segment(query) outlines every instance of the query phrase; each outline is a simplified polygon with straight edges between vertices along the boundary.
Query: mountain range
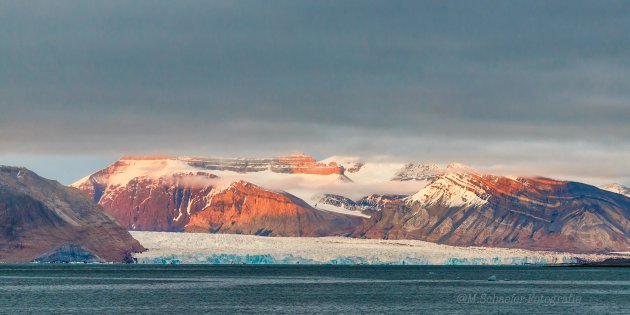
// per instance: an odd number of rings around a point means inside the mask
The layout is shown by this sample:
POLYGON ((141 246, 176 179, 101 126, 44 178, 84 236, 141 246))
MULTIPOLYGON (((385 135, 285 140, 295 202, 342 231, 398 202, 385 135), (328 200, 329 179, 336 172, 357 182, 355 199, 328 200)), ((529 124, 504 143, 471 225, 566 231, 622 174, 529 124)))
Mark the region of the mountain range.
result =
POLYGON ((613 192, 586 184, 531 177, 508 177, 482 173, 465 165, 453 163, 443 168, 435 164, 413 163, 366 163, 354 158, 334 157, 321 161, 302 154, 270 158, 125 157, 109 166, 76 182, 72 186, 84 191, 129 230, 228 233, 274 236, 348 236, 387 239, 414 239, 459 246, 480 246, 585 252, 626 251, 630 250, 630 198, 622 195, 623 191, 613 192))
POLYGON ((511 178, 475 173, 452 173, 440 176, 422 190, 406 198, 403 202, 390 205, 372 217, 370 221, 354 233, 358 237, 397 239, 418 239, 452 245, 519 248, 538 250, 560 250, 574 252, 599 252, 624 251, 630 248, 630 198, 581 183, 560 181, 543 178, 511 178))

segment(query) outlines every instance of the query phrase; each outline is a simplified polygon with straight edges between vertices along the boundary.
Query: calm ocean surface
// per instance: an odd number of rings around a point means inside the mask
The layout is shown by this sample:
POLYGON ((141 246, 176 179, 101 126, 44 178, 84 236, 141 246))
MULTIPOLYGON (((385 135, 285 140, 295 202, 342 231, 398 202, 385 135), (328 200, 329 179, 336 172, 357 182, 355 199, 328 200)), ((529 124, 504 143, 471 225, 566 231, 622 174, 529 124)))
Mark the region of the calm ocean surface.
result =
POLYGON ((388 313, 463 314, 630 314, 630 268, 569 268, 513 267, 350 266, 241 266, 129 265, 0 265, 0 314, 34 313, 93 314, 107 313, 128 314, 148 313, 221 314, 247 313, 266 314, 340 313, 347 314, 388 313), (492 275, 496 276, 497 282, 486 281, 492 275))

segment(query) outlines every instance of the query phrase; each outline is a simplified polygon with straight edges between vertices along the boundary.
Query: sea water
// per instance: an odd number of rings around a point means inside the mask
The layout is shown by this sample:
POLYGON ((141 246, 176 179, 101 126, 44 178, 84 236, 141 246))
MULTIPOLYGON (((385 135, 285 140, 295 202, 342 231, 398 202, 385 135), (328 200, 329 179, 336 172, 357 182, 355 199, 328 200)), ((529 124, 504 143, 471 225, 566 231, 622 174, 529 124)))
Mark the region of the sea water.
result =
POLYGON ((378 266, 224 265, 0 265, 0 314, 39 313, 82 314, 233 314, 237 313, 268 314, 380 314, 387 313, 436 314, 630 314, 630 268, 495 267, 473 266, 378 266), (494 275, 497 281, 487 281, 494 275))

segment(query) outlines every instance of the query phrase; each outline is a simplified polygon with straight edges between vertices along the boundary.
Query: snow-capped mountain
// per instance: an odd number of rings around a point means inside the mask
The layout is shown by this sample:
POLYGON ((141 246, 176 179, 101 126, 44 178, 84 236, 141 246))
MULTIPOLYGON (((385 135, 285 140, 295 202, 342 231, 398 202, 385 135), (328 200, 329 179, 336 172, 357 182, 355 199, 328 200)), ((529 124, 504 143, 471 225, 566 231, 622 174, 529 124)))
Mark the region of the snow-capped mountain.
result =
POLYGON ((484 190, 482 186, 472 181, 475 179, 470 173, 446 173, 438 178, 432 183, 415 194, 405 199, 410 203, 416 203, 425 208, 428 208, 436 205, 450 208, 470 206, 468 207, 475 207, 484 205, 490 197, 490 194, 484 190))
MULTIPOLYGON (((201 159, 160 157, 125 157, 108 167, 71 185, 86 192, 129 230, 217 232, 292 236, 349 234, 362 219, 314 209, 299 198, 282 191, 265 188, 243 180, 248 178, 258 182, 264 179, 272 182, 284 177, 315 178, 334 181, 342 174, 325 171, 328 167, 318 163, 305 163, 301 156, 299 164, 294 162, 298 159, 282 159, 288 162, 282 167, 277 164, 267 164, 268 168, 262 171, 259 162, 255 170, 249 173, 242 168, 233 171, 224 169, 235 167, 233 162, 223 164, 215 163, 199 165, 201 159), (287 172, 296 170, 297 174, 287 172)), ((242 162, 250 167, 252 163, 242 162)))
MULTIPOLYGON (((148 157, 124 157, 104 169, 75 182, 72 186, 85 191, 124 223, 129 223, 129 228, 133 230, 153 229, 166 231, 183 229, 187 223, 191 212, 199 211, 209 203, 213 195, 225 188, 231 183, 242 180, 273 191, 285 191, 298 197, 319 210, 337 212, 349 209, 336 207, 325 201, 320 202, 318 198, 324 194, 336 195, 354 201, 371 194, 385 194, 408 195, 427 185, 428 180, 411 180, 403 182, 392 180, 395 175, 402 172, 405 164, 366 164, 352 159, 333 157, 318 163, 314 158, 301 154, 276 158, 204 158, 186 157, 182 158, 158 156, 148 157)), ((345 214, 363 216, 359 211, 346 211, 345 214)))
POLYGON ((416 239, 461 246, 480 246, 521 248, 541 250, 561 250, 575 252, 628 251, 630 247, 630 198, 606 192, 590 185, 539 178, 510 178, 477 173, 469 170, 465 172, 448 172, 438 177, 430 184, 415 194, 408 197, 403 202, 390 204, 374 215, 364 227, 357 229, 354 235, 369 238, 404 239, 416 239))
POLYGON ((599 187, 604 190, 605 190, 619 194, 629 197, 630 197, 630 188, 622 185, 621 184, 613 183, 614 184, 610 184, 599 187))
POLYGON ((0 166, 0 219, 0 262, 29 262, 34 261, 73 262, 77 261, 86 262, 102 261, 113 262, 124 262, 131 259, 131 253, 145 250, 131 235, 100 207, 78 190, 66 187, 54 181, 45 179, 24 168, 0 166))
POLYGON ((459 163, 452 163, 443 168, 433 164, 415 164, 362 162, 354 158, 333 157, 320 162, 303 155, 291 157, 260 159, 175 158, 167 157, 124 158, 72 185, 85 191, 130 230, 179 231, 289 236, 353 235, 357 237, 397 239, 415 239, 461 246, 482 246, 571 251, 575 252, 630 251, 630 198, 615 194, 584 184, 540 178, 515 178, 490 175, 459 163))

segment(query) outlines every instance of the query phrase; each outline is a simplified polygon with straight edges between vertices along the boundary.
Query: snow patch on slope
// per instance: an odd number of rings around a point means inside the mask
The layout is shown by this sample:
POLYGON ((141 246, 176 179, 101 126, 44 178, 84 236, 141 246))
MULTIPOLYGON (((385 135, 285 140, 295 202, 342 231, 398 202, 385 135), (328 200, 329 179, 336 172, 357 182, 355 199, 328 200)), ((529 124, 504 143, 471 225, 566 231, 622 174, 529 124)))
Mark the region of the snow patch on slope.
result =
MULTIPOLYGON (((173 158, 165 158, 163 159, 122 159, 117 162, 115 167, 111 167, 112 172, 107 175, 107 186, 126 186, 131 181, 137 178, 145 178, 158 179, 165 176, 170 176, 177 173, 183 173, 196 172, 201 171, 184 162, 173 158)), ((89 181, 91 176, 88 176, 70 185, 74 187, 78 187, 83 183, 89 181)))
POLYGON ((358 211, 349 210, 343 207, 339 207, 334 205, 322 203, 318 203, 313 206, 318 210, 328 211, 331 212, 347 215, 356 216, 366 218, 370 218, 370 216, 362 213, 358 211))
POLYGON ((342 196, 327 194, 323 194, 312 198, 308 201, 315 209, 338 213, 347 215, 360 216, 358 217, 370 218, 370 216, 365 214, 361 213, 361 209, 357 206, 355 202, 349 199, 342 196))

